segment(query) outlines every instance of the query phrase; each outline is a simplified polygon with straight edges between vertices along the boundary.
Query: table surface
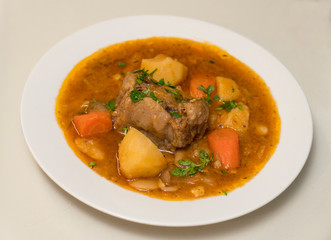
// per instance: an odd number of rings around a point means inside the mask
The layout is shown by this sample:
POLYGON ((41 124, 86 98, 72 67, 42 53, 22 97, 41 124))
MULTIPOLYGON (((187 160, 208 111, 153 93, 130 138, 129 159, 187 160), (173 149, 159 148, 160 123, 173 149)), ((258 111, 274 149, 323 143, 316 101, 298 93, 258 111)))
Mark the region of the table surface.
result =
POLYGON ((81 0, 32 0, 28 1, 8 0, 0 0, 0 94, 2 101, 0 119, 0 157, 1 161, 0 174, 0 239, 256 239, 331 239, 331 123, 331 0, 305 0, 251 0, 228 1, 198 0, 175 0, 159 1, 151 0, 131 1, 97 0, 93 1, 81 0), (134 223, 112 217, 91 208, 72 197, 56 185, 39 167, 30 153, 23 136, 20 124, 20 101, 23 88, 30 71, 44 53, 53 45, 68 35, 80 29, 98 22, 119 17, 145 14, 159 14, 183 16, 210 22, 232 30, 254 41, 269 51, 285 65, 295 77, 305 93, 311 108, 314 124, 314 136, 312 148, 306 164, 299 176, 287 190, 267 205, 247 215, 222 223, 198 227, 176 228, 157 227, 134 223))

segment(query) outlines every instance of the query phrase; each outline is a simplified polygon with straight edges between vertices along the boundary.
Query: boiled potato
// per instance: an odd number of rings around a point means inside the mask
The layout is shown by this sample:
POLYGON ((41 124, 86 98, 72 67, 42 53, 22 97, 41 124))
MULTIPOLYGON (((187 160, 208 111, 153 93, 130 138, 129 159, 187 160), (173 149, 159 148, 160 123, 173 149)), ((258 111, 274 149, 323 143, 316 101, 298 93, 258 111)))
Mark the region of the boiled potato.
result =
POLYGON ((126 178, 130 179, 142 177, 153 177, 159 174, 167 165, 165 158, 156 145, 148 138, 143 134, 136 129, 135 128, 131 128, 126 135, 122 141, 119 147, 119 163, 121 172, 126 178))
POLYGON ((240 95, 240 91, 238 86, 232 79, 221 77, 216 77, 217 94, 220 96, 220 100, 223 101, 228 101, 237 99, 240 95))
POLYGON ((103 152, 95 141, 91 139, 88 139, 80 138, 79 137, 75 139, 75 143, 76 145, 80 151, 86 154, 90 157, 96 160, 103 160, 105 156, 104 152, 103 152))
POLYGON ((186 79, 188 68, 181 63, 176 60, 175 60, 168 56, 161 54, 151 59, 142 59, 141 68, 149 71, 149 73, 153 72, 156 68, 158 70, 153 74, 153 78, 158 81, 163 78, 167 84, 169 82, 173 85, 177 85, 181 83, 181 82, 186 79))
POLYGON ((222 116, 221 114, 220 121, 221 125, 222 125, 227 128, 231 128, 241 133, 243 133, 247 131, 249 122, 249 114, 250 114, 248 106, 245 105, 241 103, 237 104, 241 106, 241 109, 237 107, 228 112, 226 110, 222 111, 222 116))

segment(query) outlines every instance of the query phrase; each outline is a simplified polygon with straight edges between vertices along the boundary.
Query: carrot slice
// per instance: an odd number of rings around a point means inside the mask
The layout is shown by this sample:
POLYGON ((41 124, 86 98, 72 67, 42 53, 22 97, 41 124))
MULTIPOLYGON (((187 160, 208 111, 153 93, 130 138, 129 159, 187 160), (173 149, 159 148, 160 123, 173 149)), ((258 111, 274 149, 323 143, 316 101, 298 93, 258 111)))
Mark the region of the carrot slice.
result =
POLYGON ((222 165, 225 169, 234 169, 238 167, 239 167, 240 163, 239 148, 239 138, 238 134, 235 130, 228 128, 224 128, 222 129, 218 129, 214 131, 210 134, 208 136, 208 142, 211 149, 214 153, 216 158, 217 156, 220 158, 222 165))
MULTIPOLYGON (((193 77, 190 81, 190 92, 191 96, 195 98, 200 98, 205 97, 208 95, 201 90, 197 88, 201 86, 201 85, 206 89, 211 85, 216 89, 215 87, 216 83, 216 79, 213 75, 207 74, 198 74, 194 76, 193 77)), ((214 90, 211 95, 213 96, 215 94, 215 90, 214 90)))
POLYGON ((91 113, 80 115, 74 116, 73 121, 74 126, 76 130, 81 137, 85 137, 95 135, 101 133, 105 133, 112 129, 112 122, 110 114, 106 112, 91 112, 91 113))

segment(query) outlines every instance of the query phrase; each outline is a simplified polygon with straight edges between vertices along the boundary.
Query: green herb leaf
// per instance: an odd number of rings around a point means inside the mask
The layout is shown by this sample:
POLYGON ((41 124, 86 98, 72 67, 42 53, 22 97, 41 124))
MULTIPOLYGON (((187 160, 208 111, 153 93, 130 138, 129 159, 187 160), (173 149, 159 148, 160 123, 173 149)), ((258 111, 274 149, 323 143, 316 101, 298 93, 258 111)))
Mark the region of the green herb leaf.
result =
POLYGON ((166 92, 171 93, 174 98, 176 102, 181 102, 182 104, 182 96, 180 92, 181 91, 174 90, 170 90, 166 88, 164 88, 166 92))
POLYGON ((243 111, 243 109, 241 105, 239 103, 238 106, 239 110, 243 111))
POLYGON ((232 88, 232 92, 236 91, 234 90, 236 89, 232 88))
POLYGON ((128 134, 127 133, 129 129, 127 126, 121 129, 122 130, 124 131, 124 134, 128 134))
POLYGON ((150 92, 150 97, 155 101, 159 103, 164 102, 162 100, 158 99, 155 95, 153 91, 150 92))
POLYGON ((136 88, 130 92, 130 97, 133 102, 138 102, 144 99, 147 95, 147 94, 149 91, 149 89, 145 90, 146 91, 145 92, 140 92, 140 90, 139 92, 136 88), (144 93, 146 92, 147 91, 147 93, 144 93))
POLYGON ((132 72, 135 73, 139 73, 136 78, 137 83, 140 84, 143 82, 145 78, 152 78, 153 74, 157 71, 157 68, 155 69, 150 73, 148 73, 148 70, 143 69, 139 69, 132 72))
POLYGON ((209 63, 214 64, 215 62, 213 60, 209 60, 209 63))
POLYGON ((95 161, 92 161, 87 164, 92 168, 95 166, 96 166, 96 165, 95 161))
POLYGON ((125 67, 126 65, 126 63, 125 62, 121 62, 117 65, 120 67, 125 67))
POLYGON ((203 85, 200 86, 196 89, 198 89, 202 91, 207 94, 207 97, 204 97, 204 100, 207 101, 208 104, 211 104, 212 103, 211 98, 211 94, 214 90, 215 89, 214 86, 210 85, 206 88, 205 89, 203 85))
POLYGON ((224 190, 221 191, 223 192, 226 197, 228 194, 225 190, 224 190))
POLYGON ((180 118, 183 116, 173 111, 170 111, 171 115, 175 118, 180 118))
POLYGON ((230 112, 233 109, 238 107, 241 111, 242 110, 242 106, 239 104, 238 106, 237 103, 234 101, 236 100, 231 100, 233 101, 224 101, 220 107, 216 108, 216 110, 221 110, 225 109, 230 112))
POLYGON ((96 99, 94 97, 91 101, 91 103, 95 103, 96 101, 96 99))
POLYGON ((200 150, 200 156, 199 160, 202 162, 199 164, 198 164, 190 160, 185 159, 183 160, 179 160, 178 163, 183 166, 184 166, 184 168, 180 168, 178 167, 172 170, 170 173, 173 175, 181 177, 185 177, 189 175, 192 176, 196 174, 198 172, 202 172, 203 170, 207 165, 213 158, 213 154, 209 157, 207 153, 203 150, 200 150))
POLYGON ((215 100, 220 100, 220 96, 218 95, 216 95, 212 98, 215 100))
POLYGON ((106 102, 104 105, 106 108, 112 112, 114 111, 115 107, 115 105, 116 101, 114 100, 113 100, 106 102))
POLYGON ((222 175, 223 174, 226 174, 229 173, 223 170, 221 170, 222 175))

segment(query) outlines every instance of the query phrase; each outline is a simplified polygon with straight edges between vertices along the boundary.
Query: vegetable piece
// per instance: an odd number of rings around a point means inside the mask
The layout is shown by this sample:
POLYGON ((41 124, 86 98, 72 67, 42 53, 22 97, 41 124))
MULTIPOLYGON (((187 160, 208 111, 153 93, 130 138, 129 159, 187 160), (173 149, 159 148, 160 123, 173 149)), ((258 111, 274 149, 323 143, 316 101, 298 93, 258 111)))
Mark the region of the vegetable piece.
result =
POLYGON ((180 118, 183 116, 173 111, 170 111, 170 114, 175 118, 180 118))
POLYGON ((238 168, 240 164, 239 149, 239 138, 238 133, 234 130, 229 128, 226 128, 222 129, 218 129, 214 131, 210 134, 208 136, 208 142, 210 147, 212 151, 215 155, 215 158, 219 158, 222 164, 222 167, 227 170, 232 169, 238 168))
POLYGON ((229 78, 221 77, 216 77, 217 94, 220 96, 220 100, 223 101, 229 101, 233 100, 238 99, 240 95, 240 91, 238 86, 236 83, 236 82, 229 78))
POLYGON ((75 139, 75 143, 79 150, 87 155, 92 158, 96 160, 103 160, 105 156, 105 154, 100 148, 95 140, 91 139, 86 139, 78 137, 75 139))
POLYGON ((89 112, 91 113, 80 115, 74 116, 73 119, 73 123, 76 130, 81 137, 86 137, 91 136, 102 133, 106 133, 112 129, 112 122, 110 114, 106 112, 89 112))
POLYGON ((129 181, 129 185, 134 188, 141 191, 146 191, 158 189, 159 187, 158 181, 155 179, 139 179, 137 180, 129 181))
POLYGON ((232 109, 237 108, 240 110, 243 110, 242 106, 240 105, 242 104, 237 104, 235 100, 231 100, 233 101, 224 101, 220 107, 216 108, 216 110, 221 110, 225 109, 230 112, 232 109))
POLYGON ((210 158, 207 153, 203 150, 200 150, 199 160, 201 161, 201 164, 198 164, 190 160, 185 159, 183 160, 179 160, 178 163, 183 166, 185 166, 184 168, 180 168, 178 167, 172 170, 170 173, 173 175, 181 177, 185 177, 189 175, 192 176, 196 174, 198 172, 202 172, 203 170, 206 166, 213 158, 213 153, 210 158))
POLYGON ((121 173, 127 178, 130 179, 142 177, 153 177, 157 175, 166 167, 167 163, 164 156, 153 142, 143 134, 134 128, 130 128, 128 132, 123 139, 119 147, 119 161, 121 173))
POLYGON ((150 90, 151 89, 146 89, 144 92, 138 91, 136 88, 130 92, 130 97, 133 102, 138 102, 142 100, 146 97, 147 97, 147 95, 150 90))
POLYGON ((210 101, 210 96, 214 96, 214 95, 216 91, 215 90, 214 92, 216 83, 215 81, 215 77, 211 75, 207 74, 196 74, 190 81, 190 93, 192 97, 196 98, 200 98, 204 97, 209 99, 210 101))
POLYGON ((227 128, 231 128, 241 133, 245 133, 248 129, 250 112, 248 106, 245 105, 241 103, 238 103, 237 107, 231 110, 230 112, 226 111, 222 111, 222 112, 219 119, 219 123, 223 126, 227 128), (240 108, 238 107, 241 106, 240 108))
POLYGON ((126 63, 125 62, 121 62, 117 65, 120 67, 125 67, 126 65, 126 63))
POLYGON ((144 69, 149 70, 149 72, 153 71, 155 69, 159 69, 153 74, 153 78, 158 81, 162 79, 166 82, 168 82, 172 85, 177 85, 179 84, 186 78, 187 74, 187 67, 183 65, 183 64, 172 58, 168 56, 161 54, 151 59, 142 59, 141 68, 144 69))
POLYGON ((115 100, 110 100, 112 101, 109 101, 104 104, 106 108, 112 112, 115 110, 115 106, 116 102, 115 100))
POLYGON ((205 188, 202 186, 198 186, 193 188, 192 187, 191 192, 194 196, 195 197, 200 197, 204 195, 205 193, 205 188))

